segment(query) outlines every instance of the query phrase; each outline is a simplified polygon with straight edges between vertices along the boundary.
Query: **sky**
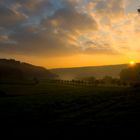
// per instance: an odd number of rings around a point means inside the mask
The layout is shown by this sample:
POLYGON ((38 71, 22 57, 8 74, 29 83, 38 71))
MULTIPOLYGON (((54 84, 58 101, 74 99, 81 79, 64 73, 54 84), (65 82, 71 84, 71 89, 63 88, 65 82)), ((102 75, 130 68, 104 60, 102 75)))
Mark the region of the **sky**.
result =
POLYGON ((140 6, 140 0, 0 0, 0 58, 15 59, 37 65, 43 66, 47 68, 73 67, 106 65, 127 63, 132 60, 139 63, 140 57, 140 14, 138 14, 137 10, 140 6))

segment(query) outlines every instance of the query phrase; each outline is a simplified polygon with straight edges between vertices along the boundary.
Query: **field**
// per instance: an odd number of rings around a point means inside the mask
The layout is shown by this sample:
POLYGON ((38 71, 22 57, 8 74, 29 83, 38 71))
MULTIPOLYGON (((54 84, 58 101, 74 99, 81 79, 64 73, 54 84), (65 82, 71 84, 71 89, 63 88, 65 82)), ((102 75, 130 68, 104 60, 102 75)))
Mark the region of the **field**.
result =
POLYGON ((34 85, 10 85, 0 84, 0 90, 7 94, 0 98, 0 118, 1 128, 6 131, 10 130, 16 135, 24 133, 30 135, 55 135, 68 134, 85 135, 94 134, 92 135, 102 134, 113 133, 117 135, 129 135, 137 133, 140 127, 140 92, 139 88, 123 87, 95 87, 65 85, 66 84, 44 82, 34 85))

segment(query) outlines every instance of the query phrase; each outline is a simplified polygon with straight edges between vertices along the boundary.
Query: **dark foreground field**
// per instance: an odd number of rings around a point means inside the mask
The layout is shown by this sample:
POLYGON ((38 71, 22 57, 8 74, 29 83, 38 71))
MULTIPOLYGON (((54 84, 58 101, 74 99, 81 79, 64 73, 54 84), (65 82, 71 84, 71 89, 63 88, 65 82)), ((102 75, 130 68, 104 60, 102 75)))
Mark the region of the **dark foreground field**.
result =
POLYGON ((87 87, 66 85, 51 83, 41 83, 37 85, 0 85, 1 96, 0 99, 0 127, 4 130, 0 133, 11 131, 13 135, 44 135, 48 136, 61 135, 94 135, 105 135, 109 134, 120 135, 135 135, 139 134, 140 126, 140 92, 139 88, 117 87, 87 87))

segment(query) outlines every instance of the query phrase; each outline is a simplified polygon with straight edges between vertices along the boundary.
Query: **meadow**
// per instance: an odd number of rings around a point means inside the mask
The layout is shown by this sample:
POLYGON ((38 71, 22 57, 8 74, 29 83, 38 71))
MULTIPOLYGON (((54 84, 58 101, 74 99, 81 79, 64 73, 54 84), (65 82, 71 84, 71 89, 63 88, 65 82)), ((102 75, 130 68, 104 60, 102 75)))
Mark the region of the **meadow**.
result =
POLYGON ((102 133, 107 134, 107 132, 117 133, 124 134, 132 134, 137 133, 140 125, 140 99, 139 88, 123 87, 108 86, 104 87, 99 86, 99 87, 92 86, 70 85, 58 83, 44 82, 37 84, 9 84, 0 84, 0 91, 7 94, 4 96, 0 97, 0 122, 2 128, 7 128, 14 131, 13 133, 19 131, 18 135, 22 132, 35 135, 39 135, 40 133, 51 134, 62 134, 67 133, 85 135, 89 134, 94 134, 102 133))

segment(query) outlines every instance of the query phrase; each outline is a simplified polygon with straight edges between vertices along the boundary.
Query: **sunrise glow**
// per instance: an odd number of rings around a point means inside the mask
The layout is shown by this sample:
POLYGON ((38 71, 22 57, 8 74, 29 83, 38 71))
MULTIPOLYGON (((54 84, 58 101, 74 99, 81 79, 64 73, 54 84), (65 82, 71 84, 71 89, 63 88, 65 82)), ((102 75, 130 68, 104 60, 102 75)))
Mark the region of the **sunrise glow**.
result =
POLYGON ((73 137, 77 136, 79 137, 92 135, 94 140, 97 136, 111 136, 112 134, 126 137, 139 135, 140 119, 140 0, 0 0, 0 121, 1 128, 6 128, 6 132, 1 131, 4 135, 12 132, 13 136, 37 136, 42 137, 47 136, 73 137))
POLYGON ((134 66, 135 65, 135 61, 131 60, 130 63, 131 66, 134 66))
MULTIPOLYGON (((121 64, 128 63, 132 57, 136 60, 140 60, 140 48, 139 50, 140 42, 140 14, 138 14, 138 10, 139 2, 138 0, 99 0, 94 1, 90 0, 87 1, 83 0, 64 0, 60 1, 56 0, 30 0, 23 2, 14 0, 11 2, 10 0, 4 1, 2 0, 0 3, 1 8, 0 11, 1 20, 0 25, 0 58, 11 58, 20 60, 43 66, 47 68, 66 67, 92 66, 103 65, 121 64)), ((133 65, 133 62, 130 63, 133 65)))

